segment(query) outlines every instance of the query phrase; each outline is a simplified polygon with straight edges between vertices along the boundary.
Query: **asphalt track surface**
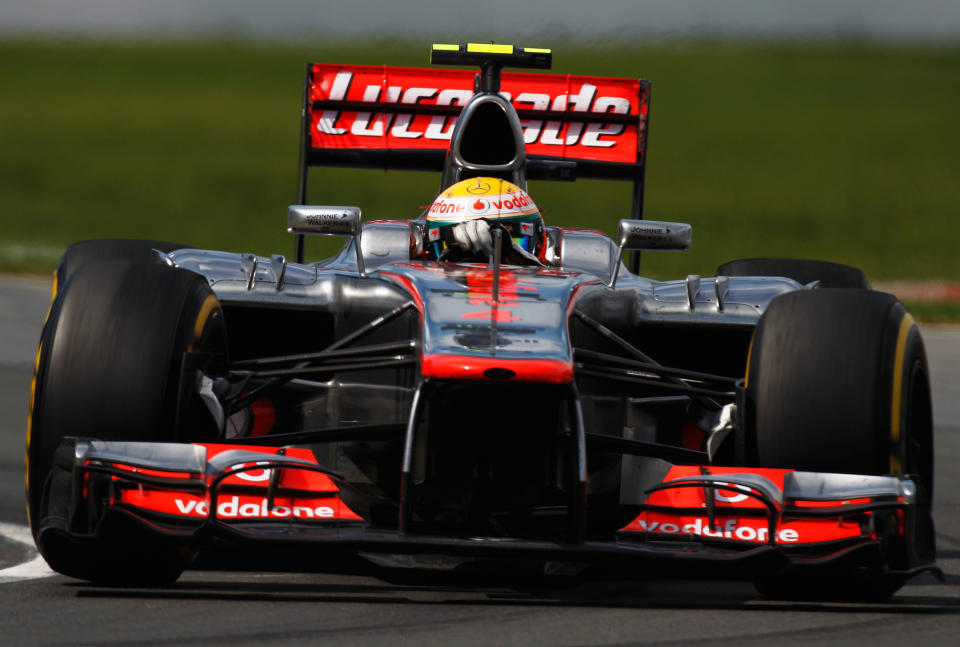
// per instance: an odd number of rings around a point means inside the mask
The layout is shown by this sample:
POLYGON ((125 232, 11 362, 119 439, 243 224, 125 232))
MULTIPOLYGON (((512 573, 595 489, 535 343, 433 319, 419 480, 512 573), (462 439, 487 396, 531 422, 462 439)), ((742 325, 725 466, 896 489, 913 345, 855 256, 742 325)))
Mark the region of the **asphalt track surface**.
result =
POLYGON ((0 277, 0 604, 0 645, 307 645, 325 643, 353 645, 785 645, 806 644, 833 645, 956 645, 960 622, 960 475, 960 328, 924 328, 924 335, 932 367, 937 451, 935 512, 940 562, 947 581, 921 575, 885 604, 793 603, 762 599, 747 582, 655 581, 610 585, 584 583, 570 587, 520 591, 505 587, 397 585, 366 577, 258 572, 188 571, 174 587, 118 589, 98 587, 51 574, 34 561, 35 553, 25 543, 23 493, 23 436, 34 350, 49 297, 49 281, 35 278, 0 277))

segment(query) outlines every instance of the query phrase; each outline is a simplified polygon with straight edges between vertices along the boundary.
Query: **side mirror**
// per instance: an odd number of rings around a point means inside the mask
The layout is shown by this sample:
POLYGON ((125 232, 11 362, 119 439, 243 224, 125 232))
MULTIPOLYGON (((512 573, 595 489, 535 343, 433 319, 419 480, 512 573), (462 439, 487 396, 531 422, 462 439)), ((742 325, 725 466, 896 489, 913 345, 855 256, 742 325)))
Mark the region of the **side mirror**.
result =
POLYGON ((688 224, 682 223, 642 220, 623 219, 618 222, 618 247, 619 251, 614 261, 615 265, 612 271, 609 287, 614 287, 618 277, 623 250, 649 250, 672 251, 686 251, 690 249, 692 227, 688 224))
POLYGON ((361 277, 365 272, 360 242, 362 226, 361 217, 361 208, 353 206, 333 206, 289 205, 287 215, 287 229, 288 233, 301 234, 347 236, 354 236, 358 268, 361 277))
POLYGON ((640 250, 686 251, 690 249, 692 228, 689 224, 681 223, 623 219, 618 222, 618 244, 621 249, 640 250))

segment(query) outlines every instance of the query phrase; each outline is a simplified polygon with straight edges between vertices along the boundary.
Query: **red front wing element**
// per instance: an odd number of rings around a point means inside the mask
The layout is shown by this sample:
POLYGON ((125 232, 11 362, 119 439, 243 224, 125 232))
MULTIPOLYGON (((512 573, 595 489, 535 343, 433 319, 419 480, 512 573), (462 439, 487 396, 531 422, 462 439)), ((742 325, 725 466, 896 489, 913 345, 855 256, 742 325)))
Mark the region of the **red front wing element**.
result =
POLYGON ((920 543, 925 512, 918 503, 916 485, 906 477, 811 473, 789 470, 670 466, 659 483, 648 489, 639 515, 608 540, 557 541, 422 535, 387 526, 376 528, 344 502, 338 476, 319 463, 309 449, 209 444, 144 443, 66 439, 59 456, 70 461, 59 466, 50 483, 51 510, 41 523, 40 542, 52 533, 82 542, 102 541, 113 526, 102 522, 119 514, 139 522, 146 529, 186 543, 200 542, 212 533, 242 542, 291 542, 393 554, 425 552, 465 556, 578 562, 595 560, 621 569, 643 566, 653 559, 720 565, 741 564, 747 569, 849 567, 866 566, 903 578, 932 567, 920 543))
POLYGON ((855 489, 836 489, 833 493, 795 486, 797 471, 781 469, 749 469, 728 467, 672 466, 661 485, 651 491, 644 504, 644 511, 620 531, 620 536, 658 540, 694 540, 706 542, 732 542, 748 545, 773 545, 785 548, 827 543, 877 539, 872 516, 882 510, 893 510, 900 516, 908 504, 906 498, 896 491, 893 477, 858 477, 865 483, 880 479, 892 479, 887 489, 859 490, 870 496, 851 496, 855 489))
MULTIPOLYGON (((796 484, 799 476, 834 478, 838 475, 813 475, 778 469, 752 469, 674 465, 646 499, 641 514, 618 532, 621 540, 643 539, 738 543, 746 548, 765 544, 785 548, 835 543, 846 544, 877 539, 871 516, 885 510, 901 514, 909 502, 897 492, 894 477, 840 477, 864 480, 853 489, 845 486, 831 491, 796 484), (873 484, 879 479, 891 480, 878 489, 873 484)), ((111 463, 108 470, 114 483, 111 505, 151 520, 181 520, 173 526, 194 525, 198 522, 233 523, 248 521, 287 521, 295 523, 351 522, 364 521, 338 497, 340 489, 307 449, 289 449, 236 445, 196 444, 205 450, 206 473, 145 468, 136 458, 125 464, 121 458, 111 463)), ((100 459, 85 461, 90 472, 97 472, 100 459)))
MULTIPOLYGON (((294 521, 298 522, 363 521, 338 496, 340 489, 327 474, 312 470, 308 464, 318 465, 310 450, 293 448, 282 451, 278 448, 240 445, 196 444, 206 450, 205 456, 208 463, 230 452, 244 452, 267 460, 239 461, 212 473, 208 468, 205 474, 161 470, 128 465, 118 461, 111 465, 114 486, 110 505, 163 525, 163 520, 227 522, 256 521, 294 521), (302 461, 301 465, 275 462, 286 458, 302 461), (184 481, 190 482, 191 487, 183 487, 184 481)), ((88 461, 86 466, 95 471, 96 461, 88 461)))

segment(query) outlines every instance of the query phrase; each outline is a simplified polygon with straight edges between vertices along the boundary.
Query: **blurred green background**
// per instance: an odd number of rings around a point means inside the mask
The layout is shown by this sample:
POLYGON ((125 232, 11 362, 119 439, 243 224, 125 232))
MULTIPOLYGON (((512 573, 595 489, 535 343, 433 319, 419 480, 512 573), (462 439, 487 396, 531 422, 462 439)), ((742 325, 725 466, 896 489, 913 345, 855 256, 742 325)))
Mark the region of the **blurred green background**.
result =
MULTIPOLYGON (((894 279, 960 279, 960 236, 954 221, 960 211, 960 47, 831 43, 736 44, 699 40, 645 47, 556 42, 534 44, 554 47, 554 72, 649 78, 653 81, 646 217, 693 224, 693 248, 688 254, 645 254, 644 273, 659 278, 712 273, 722 261, 751 256, 811 257, 861 266, 873 282, 894 279)), ((0 39, 0 271, 51 271, 64 247, 75 240, 100 237, 145 237, 233 251, 292 254, 293 240, 284 230, 286 205, 295 201, 302 75, 307 61, 427 66, 429 41, 364 41, 362 46, 341 44, 284 46, 242 41, 106 41, 0 39)), ((360 205, 365 219, 414 217, 438 189, 439 176, 419 173, 315 170, 310 191, 312 203, 360 205)), ((613 233, 618 219, 629 216, 629 186, 608 182, 531 184, 530 191, 550 224, 589 226, 613 233)), ((311 241, 310 255, 320 257, 331 248, 311 241)))

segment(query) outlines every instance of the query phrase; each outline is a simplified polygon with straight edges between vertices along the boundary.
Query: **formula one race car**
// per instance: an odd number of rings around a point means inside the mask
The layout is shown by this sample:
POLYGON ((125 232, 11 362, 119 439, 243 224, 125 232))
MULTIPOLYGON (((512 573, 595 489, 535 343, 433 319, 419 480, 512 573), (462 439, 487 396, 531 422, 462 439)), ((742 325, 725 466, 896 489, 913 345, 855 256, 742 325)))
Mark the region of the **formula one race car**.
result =
POLYGON ((654 572, 746 577, 771 596, 884 597, 934 563, 932 422, 927 363, 918 327, 893 296, 872 290, 860 270, 832 263, 791 259, 745 259, 720 266, 715 277, 656 281, 638 275, 640 250, 687 249, 690 226, 642 219, 650 84, 642 80, 501 71, 505 67, 550 68, 550 50, 471 44, 433 46, 433 64, 480 67, 476 71, 309 64, 304 87, 299 204, 289 207, 286 223, 296 242, 296 260, 203 250, 155 241, 93 240, 69 246, 55 274, 54 298, 38 351, 27 437, 27 496, 32 530, 41 554, 57 572, 102 583, 173 582, 195 557, 233 550, 263 557, 295 554, 301 566, 351 571, 372 564, 384 573, 441 566, 455 573, 473 569, 641 579, 654 572), (359 208, 307 204, 308 170, 317 165, 441 171, 440 193, 420 218, 361 222, 359 208), (573 180, 581 177, 633 182, 633 208, 613 240, 596 231, 545 225, 526 189, 528 180, 573 180), (322 262, 304 262, 307 234, 346 236, 342 252, 322 262))

